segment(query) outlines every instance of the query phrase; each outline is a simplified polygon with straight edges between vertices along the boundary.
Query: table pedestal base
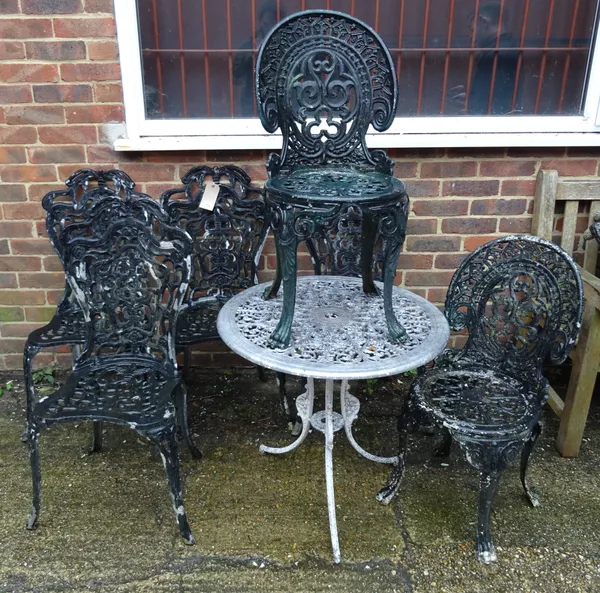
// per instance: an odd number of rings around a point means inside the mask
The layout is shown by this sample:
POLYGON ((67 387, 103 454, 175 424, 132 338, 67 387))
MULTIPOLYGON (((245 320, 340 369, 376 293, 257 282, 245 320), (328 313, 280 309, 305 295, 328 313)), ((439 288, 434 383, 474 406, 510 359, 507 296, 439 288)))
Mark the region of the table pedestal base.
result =
POLYGON ((326 380, 325 399, 325 410, 313 413, 314 401, 314 379, 308 377, 305 392, 296 399, 296 405, 299 416, 302 422, 302 429, 298 438, 292 443, 285 447, 278 448, 261 445, 259 449, 261 453, 278 454, 287 453, 297 448, 305 439, 311 427, 325 435, 325 467, 327 498, 331 539, 334 561, 337 565, 341 560, 336 517, 334 484, 333 477, 333 442, 334 433, 344 428, 347 438, 354 449, 365 458, 378 463, 397 464, 399 457, 380 457, 369 453, 357 443, 352 433, 352 424, 357 418, 360 407, 359 400, 349 393, 348 380, 342 379, 340 389, 340 400, 341 414, 333 411, 333 379, 326 380))

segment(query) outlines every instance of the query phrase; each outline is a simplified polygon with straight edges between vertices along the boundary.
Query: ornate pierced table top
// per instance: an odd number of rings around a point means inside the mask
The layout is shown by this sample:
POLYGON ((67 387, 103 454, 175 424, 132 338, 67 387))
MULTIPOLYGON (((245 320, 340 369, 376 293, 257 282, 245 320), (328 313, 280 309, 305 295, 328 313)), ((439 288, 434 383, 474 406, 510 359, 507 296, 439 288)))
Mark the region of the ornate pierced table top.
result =
POLYGON ((217 325, 220 336, 231 349, 253 363, 284 373, 321 379, 358 379, 388 376, 417 368, 435 358, 445 347, 449 337, 448 323, 442 313, 428 301, 406 290, 393 287, 393 308, 409 337, 403 343, 395 344, 389 340, 382 298, 363 293, 361 279, 331 276, 298 277, 295 314, 292 329, 292 341, 288 348, 277 350, 268 348, 269 338, 281 317, 283 300, 281 296, 265 301, 262 296, 269 283, 258 285, 238 294, 225 304, 219 315, 217 325))
POLYGON ((307 199, 329 201, 341 201, 350 202, 376 200, 388 198, 394 198, 405 193, 406 189, 403 182, 388 175, 374 171, 364 171, 351 167, 298 167, 289 174, 280 174, 271 178, 265 186, 270 196, 275 195, 284 199, 307 199))

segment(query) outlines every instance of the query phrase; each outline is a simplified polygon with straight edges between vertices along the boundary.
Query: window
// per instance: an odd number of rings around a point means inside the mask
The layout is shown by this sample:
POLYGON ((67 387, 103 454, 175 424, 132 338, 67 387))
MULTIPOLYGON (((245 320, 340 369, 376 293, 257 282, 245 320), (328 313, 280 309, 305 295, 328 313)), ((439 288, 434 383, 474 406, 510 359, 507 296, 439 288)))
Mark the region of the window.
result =
POLYGON ((593 145, 600 144, 598 110, 600 102, 600 51, 596 46, 599 0, 122 0, 115 2, 124 88, 128 138, 116 141, 116 149, 221 148, 277 148, 281 140, 265 133, 256 116, 252 76, 258 47, 266 32, 281 18, 305 8, 327 8, 353 14, 376 29, 389 48, 396 65, 400 93, 396 120, 388 132, 371 136, 370 147, 414 146, 593 145))

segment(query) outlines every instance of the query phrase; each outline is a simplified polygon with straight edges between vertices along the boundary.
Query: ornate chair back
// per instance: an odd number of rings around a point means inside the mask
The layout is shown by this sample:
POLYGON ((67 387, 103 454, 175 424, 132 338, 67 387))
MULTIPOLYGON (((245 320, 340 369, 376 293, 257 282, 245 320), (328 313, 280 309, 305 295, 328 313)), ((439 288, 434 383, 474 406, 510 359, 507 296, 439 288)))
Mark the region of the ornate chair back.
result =
POLYGON ((237 292, 256 284, 260 255, 269 229, 261 189, 250 186, 250 177, 239 167, 231 165, 222 167, 203 166, 192 168, 182 179, 184 187, 166 191, 161 198, 162 206, 169 216, 171 224, 177 225, 191 236, 193 241, 193 276, 191 280, 187 305, 191 306, 200 299, 227 299, 237 292), (212 210, 202 209, 202 196, 211 182, 218 185, 218 195, 212 210))
POLYGON ((161 224, 157 226, 152 218, 139 218, 140 202, 121 202, 120 215, 109 224, 94 224, 95 219, 106 219, 113 211, 112 203, 100 202, 90 209, 90 221, 68 226, 62 233, 61 240, 65 246, 65 268, 72 291, 88 322, 89 334, 85 352, 76 365, 86 364, 91 358, 98 364, 107 357, 138 358, 151 358, 176 373, 174 338, 176 319, 186 292, 191 270, 191 241, 188 235, 180 229, 161 224))
POLYGON ((259 116, 265 129, 271 133, 281 128, 283 136, 283 149, 281 155, 271 155, 267 168, 272 176, 300 165, 328 164, 355 165, 392 175, 392 161, 380 150, 369 151, 364 138, 370 124, 378 131, 386 131, 392 123, 396 112, 398 92, 394 64, 385 44, 374 30, 364 23, 348 15, 328 10, 311 10, 295 14, 277 24, 262 42, 257 61, 255 86, 259 116))
POLYGON ((453 331, 467 330, 470 336, 459 358, 500 369, 505 373, 523 380, 537 380, 541 375, 542 365, 548 358, 554 365, 564 361, 577 338, 583 310, 581 278, 574 263, 566 252, 554 244, 536 237, 523 235, 504 237, 480 247, 467 257, 453 276, 446 299, 445 312, 453 331))

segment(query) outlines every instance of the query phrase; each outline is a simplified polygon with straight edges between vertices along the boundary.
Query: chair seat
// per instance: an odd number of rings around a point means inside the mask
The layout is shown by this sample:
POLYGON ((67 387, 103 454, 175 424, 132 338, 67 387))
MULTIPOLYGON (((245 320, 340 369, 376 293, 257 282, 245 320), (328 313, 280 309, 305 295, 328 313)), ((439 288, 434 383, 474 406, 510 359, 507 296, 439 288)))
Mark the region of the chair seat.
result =
POLYGON ((161 364, 145 358, 128 358, 110 361, 108 365, 99 367, 91 363, 82 366, 70 375, 65 385, 46 398, 41 398, 36 405, 35 415, 51 422, 73 419, 83 419, 106 420, 130 424, 145 425, 157 423, 164 424, 165 414, 172 414, 172 393, 179 383, 179 378, 165 369, 161 364))
POLYGON ((219 335, 217 329, 217 319, 219 312, 225 301, 214 299, 215 300, 200 301, 184 310, 178 317, 176 333, 176 344, 178 348, 204 341, 208 341, 219 339, 219 335))
POLYGON ((406 189, 403 182, 391 176, 376 171, 362 170, 351 167, 299 167, 288 173, 280 173, 272 178, 264 185, 270 196, 274 194, 284 198, 290 196, 315 201, 345 201, 378 200, 396 197, 405 193, 406 189))
POLYGON ((52 320, 46 325, 32 332, 28 338, 28 344, 41 348, 69 344, 85 344, 87 336, 87 325, 85 319, 81 310, 75 308, 62 312, 56 313, 52 320))
POLYGON ((413 392, 417 397, 419 405, 431 413, 446 427, 459 432, 492 433, 497 436, 513 436, 529 429, 534 419, 533 408, 539 408, 531 402, 537 395, 515 378, 491 369, 475 366, 458 368, 436 368, 426 371, 424 375, 418 378, 413 385, 413 392))

